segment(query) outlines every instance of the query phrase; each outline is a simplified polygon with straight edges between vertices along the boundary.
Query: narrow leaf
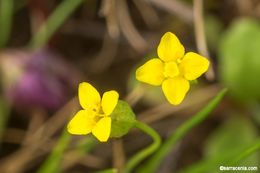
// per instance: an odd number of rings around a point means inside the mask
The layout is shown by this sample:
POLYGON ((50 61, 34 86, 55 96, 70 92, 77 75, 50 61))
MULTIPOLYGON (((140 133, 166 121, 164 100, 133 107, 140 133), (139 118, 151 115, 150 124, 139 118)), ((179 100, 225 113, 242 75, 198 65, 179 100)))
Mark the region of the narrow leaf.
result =
POLYGON ((63 1, 57 8, 54 12, 48 19, 41 27, 34 37, 32 39, 30 43, 30 46, 33 48, 40 48, 46 44, 53 35, 66 20, 75 10, 81 3, 82 5, 83 0, 63 0, 63 1))
POLYGON ((190 120, 187 121, 173 132, 167 140, 163 143, 158 151, 151 158, 147 163, 138 170, 138 173, 145 173, 147 172, 151 173, 156 172, 156 171, 162 162, 163 160, 172 149, 176 143, 177 142, 183 137, 193 128, 207 118, 207 117, 217 106, 220 102, 224 96, 227 90, 228 89, 223 89, 199 112, 193 116, 190 120))
POLYGON ((94 173, 117 173, 118 171, 116 169, 112 168, 113 169, 108 169, 96 172, 94 173))
POLYGON ((52 152, 47 159, 39 169, 37 173, 56 173, 60 172, 60 163, 62 159, 64 152, 68 145, 70 140, 70 135, 67 131, 65 128, 58 142, 52 152))

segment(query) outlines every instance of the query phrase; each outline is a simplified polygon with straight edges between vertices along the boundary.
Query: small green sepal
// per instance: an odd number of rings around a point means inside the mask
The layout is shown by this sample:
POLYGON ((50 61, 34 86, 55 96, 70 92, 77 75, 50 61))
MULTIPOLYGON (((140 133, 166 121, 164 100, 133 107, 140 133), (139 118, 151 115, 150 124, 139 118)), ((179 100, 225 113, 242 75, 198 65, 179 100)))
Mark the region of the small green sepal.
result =
POLYGON ((133 127, 136 121, 135 115, 130 106, 127 102, 120 100, 119 100, 116 107, 111 115, 112 121, 111 132, 110 137, 121 137, 126 134, 127 134, 129 130, 133 127))

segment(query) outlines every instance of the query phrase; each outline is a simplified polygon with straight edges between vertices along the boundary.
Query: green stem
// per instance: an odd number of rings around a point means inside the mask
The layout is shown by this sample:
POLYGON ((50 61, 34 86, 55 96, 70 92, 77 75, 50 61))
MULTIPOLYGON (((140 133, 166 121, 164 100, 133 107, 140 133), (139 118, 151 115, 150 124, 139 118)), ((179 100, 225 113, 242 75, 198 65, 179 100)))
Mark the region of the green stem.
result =
POLYGON ((7 41, 8 41, 10 34, 12 24, 13 10, 14 4, 13 0, 0 0, 0 46, 1 48, 5 46, 7 41))
POLYGON ((153 141, 154 141, 151 145, 146 148, 142 150, 131 158, 126 164, 125 168, 123 172, 126 173, 130 173, 138 164, 139 163, 142 161, 157 150, 159 147, 161 143, 161 139, 157 132, 149 126, 139 121, 136 121, 135 126, 137 128, 141 130, 145 133, 152 137, 153 141))
POLYGON ((245 150, 234 159, 231 163, 232 164, 236 164, 243 160, 255 152, 259 150, 260 150, 260 138, 257 142, 245 150))
POLYGON ((41 27, 39 30, 32 39, 29 44, 30 47, 33 48, 40 48, 45 45, 52 36, 57 30, 64 22, 74 11, 83 1, 84 0, 64 0, 57 8, 54 12, 41 27))
POLYGON ((151 173, 155 172, 165 157, 172 149, 176 143, 178 141, 194 127, 203 121, 218 104, 226 93, 227 89, 223 89, 223 90, 219 92, 215 98, 210 101, 204 108, 190 119, 187 121, 173 132, 169 137, 162 145, 160 148, 149 161, 136 172, 140 173, 144 173, 148 172, 151 173))

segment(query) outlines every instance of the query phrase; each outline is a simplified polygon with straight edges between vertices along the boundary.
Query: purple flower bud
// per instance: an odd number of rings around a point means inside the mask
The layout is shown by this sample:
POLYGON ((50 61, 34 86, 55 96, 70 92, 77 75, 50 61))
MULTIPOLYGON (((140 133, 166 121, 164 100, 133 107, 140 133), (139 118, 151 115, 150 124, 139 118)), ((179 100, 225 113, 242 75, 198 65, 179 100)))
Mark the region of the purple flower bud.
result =
POLYGON ((70 95, 70 91, 72 88, 76 88, 79 80, 79 74, 72 66, 56 55, 47 50, 42 50, 30 53, 19 51, 11 51, 5 52, 0 54, 0 60, 2 72, 4 89, 7 97, 16 107, 29 109, 31 108, 38 107, 53 110, 57 109, 65 103, 70 95))

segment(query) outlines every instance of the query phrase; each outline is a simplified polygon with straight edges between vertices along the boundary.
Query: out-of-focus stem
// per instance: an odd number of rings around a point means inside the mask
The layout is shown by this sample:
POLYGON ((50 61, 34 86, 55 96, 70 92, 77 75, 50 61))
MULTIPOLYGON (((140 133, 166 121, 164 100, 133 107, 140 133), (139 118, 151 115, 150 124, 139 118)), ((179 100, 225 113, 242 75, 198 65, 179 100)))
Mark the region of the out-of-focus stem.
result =
POLYGON ((53 13, 47 20, 40 28, 39 30, 33 37, 29 44, 29 47, 34 48, 40 48, 44 46, 49 40, 57 30, 64 22, 74 11, 83 1, 84 0, 64 0, 57 8, 53 13))
POLYGON ((13 0, 0 0, 0 48, 4 47, 9 38, 11 31, 12 22, 13 12, 14 3, 13 0))
POLYGON ((123 170, 123 166, 125 162, 125 155, 124 151, 123 140, 121 139, 115 139, 113 142, 113 165, 114 165, 113 167, 117 169, 119 173, 123 170))
MULTIPOLYGON (((194 11, 194 20, 195 34, 196 42, 199 53, 206 57, 210 60, 210 56, 208 50, 206 42, 205 30, 204 26, 203 13, 203 0, 194 0, 194 5, 193 3, 194 8, 193 13, 194 11)), ((212 60, 209 69, 206 74, 206 78, 211 81, 214 80, 215 76, 212 65, 212 60)))

